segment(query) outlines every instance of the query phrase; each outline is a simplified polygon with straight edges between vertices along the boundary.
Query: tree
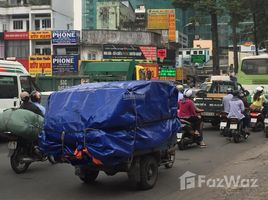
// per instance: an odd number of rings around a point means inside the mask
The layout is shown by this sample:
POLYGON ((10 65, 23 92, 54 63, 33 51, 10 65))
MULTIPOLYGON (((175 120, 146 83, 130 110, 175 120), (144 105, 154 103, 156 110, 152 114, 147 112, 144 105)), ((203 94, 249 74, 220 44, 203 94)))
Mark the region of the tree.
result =
POLYGON ((235 71, 237 71, 239 63, 238 62, 238 41, 237 28, 239 24, 239 22, 242 22, 246 17, 249 10, 248 9, 246 5, 247 5, 245 0, 231 0, 233 1, 227 0, 223 0, 221 1, 222 7, 226 8, 224 10, 229 14, 230 18, 230 23, 232 31, 233 53, 234 51, 234 67, 235 71))
POLYGON ((216 75, 220 73, 219 62, 219 54, 218 33, 218 25, 217 27, 218 21, 218 15, 221 10, 219 3, 215 0, 173 0, 173 5, 184 10, 190 9, 194 9, 196 11, 209 14, 211 19, 211 23, 212 43, 213 47, 212 51, 213 63, 213 74, 216 75))

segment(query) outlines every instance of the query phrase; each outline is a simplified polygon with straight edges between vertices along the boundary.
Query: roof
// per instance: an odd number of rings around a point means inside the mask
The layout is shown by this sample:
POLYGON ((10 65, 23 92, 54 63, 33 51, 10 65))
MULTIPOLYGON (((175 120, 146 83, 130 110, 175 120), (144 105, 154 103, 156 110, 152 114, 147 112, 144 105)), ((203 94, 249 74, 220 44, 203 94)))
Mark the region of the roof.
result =
POLYGON ((0 60, 0 72, 11 73, 23 74, 27 74, 27 75, 29 74, 27 70, 26 70, 22 64, 16 61, 12 61, 0 60))
POLYGON ((242 58, 242 62, 244 59, 262 59, 263 58, 268 59, 268 54, 261 54, 263 55, 254 56, 250 56, 242 58))

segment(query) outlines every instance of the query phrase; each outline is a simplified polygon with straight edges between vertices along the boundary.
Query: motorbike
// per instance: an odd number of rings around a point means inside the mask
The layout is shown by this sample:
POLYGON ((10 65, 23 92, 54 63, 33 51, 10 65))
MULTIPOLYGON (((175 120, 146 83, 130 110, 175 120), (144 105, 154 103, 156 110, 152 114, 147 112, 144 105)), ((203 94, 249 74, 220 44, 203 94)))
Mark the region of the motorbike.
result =
POLYGON ((181 126, 181 130, 178 134, 177 132, 177 142, 179 150, 185 150, 190 145, 195 144, 199 145, 200 143, 200 138, 201 136, 194 134, 194 129, 193 131, 191 122, 187 121, 187 119, 181 118, 180 117, 181 126))
POLYGON ((259 131, 263 130, 264 126, 264 121, 261 111, 251 111, 250 114, 250 127, 251 127, 253 131, 259 131))
POLYGON ((264 120, 264 130, 266 138, 268 138, 268 116, 266 116, 266 118, 264 120))
POLYGON ((11 167, 15 173, 20 174, 26 172, 29 167, 31 163, 39 161, 43 162, 48 160, 51 164, 55 164, 56 162, 53 157, 54 156, 49 156, 42 153, 36 142, 25 139, 12 134, 9 134, 8 140, 9 139, 8 145, 10 161, 11 167))
POLYGON ((227 115, 229 114, 225 112, 221 112, 220 115, 220 134, 225 137, 229 136, 228 135, 228 120, 227 115))
POLYGON ((234 138, 233 139, 235 143, 238 143, 242 141, 242 139, 247 139, 247 135, 243 129, 243 122, 240 120, 236 118, 230 118, 229 121, 228 135, 229 139, 230 139, 234 138))

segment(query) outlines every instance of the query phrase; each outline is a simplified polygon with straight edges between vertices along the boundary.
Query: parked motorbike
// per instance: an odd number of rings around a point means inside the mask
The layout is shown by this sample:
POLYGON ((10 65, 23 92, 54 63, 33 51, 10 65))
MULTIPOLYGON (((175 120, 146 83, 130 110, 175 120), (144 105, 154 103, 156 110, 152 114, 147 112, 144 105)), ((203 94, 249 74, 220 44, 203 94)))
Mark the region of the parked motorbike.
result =
POLYGON ((201 136, 194 134, 194 129, 193 131, 191 122, 187 121, 187 119, 180 118, 181 126, 181 130, 178 134, 177 132, 177 142, 179 150, 185 150, 190 145, 195 144, 199 145, 200 143, 200 138, 201 136))
POLYGON ((42 153, 36 142, 30 141, 20 137, 10 134, 9 135, 9 141, 8 145, 10 161, 11 167, 15 173, 20 174, 26 172, 32 162, 41 161, 43 162, 47 160, 52 164, 55 164, 56 162, 53 157, 54 156, 48 156, 42 153))
POLYGON ((228 113, 224 112, 221 112, 220 115, 220 134, 224 136, 225 137, 229 136, 228 135, 228 117, 227 119, 228 113))
POLYGON ((250 125, 253 131, 259 131, 263 130, 264 126, 264 121, 261 111, 251 111, 250 114, 251 119, 250 121, 250 125))
POLYGON ((230 118, 229 121, 228 136, 231 140, 233 137, 234 142, 237 143, 241 142, 243 138, 244 139, 247 139, 247 135, 243 129, 243 122, 240 120, 236 118, 230 118))

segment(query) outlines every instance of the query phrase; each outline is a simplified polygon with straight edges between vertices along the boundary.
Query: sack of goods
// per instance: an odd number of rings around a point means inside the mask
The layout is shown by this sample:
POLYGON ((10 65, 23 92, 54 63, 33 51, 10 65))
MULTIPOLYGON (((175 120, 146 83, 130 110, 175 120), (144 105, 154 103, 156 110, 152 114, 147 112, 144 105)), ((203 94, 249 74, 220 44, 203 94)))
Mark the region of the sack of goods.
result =
POLYGON ((43 127, 44 118, 43 117, 32 112, 27 110, 21 109, 10 109, 6 110, 2 113, 0 113, 0 133, 9 132, 20 137, 22 137, 25 139, 33 140, 37 140, 38 138, 38 134, 42 131, 43 127))
POLYGON ((167 82, 155 81, 132 81, 128 82, 114 82, 94 83, 84 84, 53 93, 50 97, 47 106, 43 132, 39 135, 39 141, 42 148, 46 153, 52 155, 56 158, 66 160, 74 165, 83 164, 94 164, 108 166, 114 166, 126 161, 136 152, 155 148, 159 148, 169 142, 175 137, 180 127, 179 122, 176 117, 177 109, 177 91, 173 84, 167 82))

